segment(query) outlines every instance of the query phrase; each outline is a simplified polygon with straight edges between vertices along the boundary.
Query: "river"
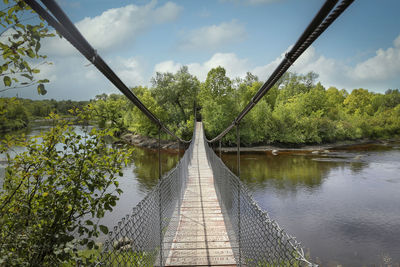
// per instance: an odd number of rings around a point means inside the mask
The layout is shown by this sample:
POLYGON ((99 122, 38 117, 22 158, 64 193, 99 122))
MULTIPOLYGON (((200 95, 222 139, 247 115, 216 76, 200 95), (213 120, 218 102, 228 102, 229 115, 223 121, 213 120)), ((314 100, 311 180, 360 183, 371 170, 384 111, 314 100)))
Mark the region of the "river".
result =
MULTIPOLYGON (((347 150, 330 151, 324 154, 314 154, 307 152, 280 153, 274 156, 269 152, 241 153, 241 178, 248 187, 256 200, 287 232, 295 236, 311 256, 313 261, 323 266, 361 266, 388 265, 397 266, 400 260, 400 144, 389 144, 385 145, 364 146, 347 150)), ((108 213, 102 220, 102 224, 112 227, 134 207, 151 189, 157 183, 158 171, 154 164, 158 160, 156 150, 136 148, 130 165, 124 169, 124 175, 118 179, 124 192, 112 213, 108 213)), ((170 151, 162 151, 162 168, 165 173, 177 163, 178 155, 170 151)), ((231 153, 222 154, 223 161, 234 171, 236 170, 236 155, 231 153)), ((48 126, 36 126, 24 132, 31 136, 36 135, 42 130, 46 130, 48 126)), ((4 175, 4 162, 0 169, 0 176, 4 175)), ((77 126, 76 131, 82 131, 77 126)))
MULTIPOLYGON (((296 237, 310 254, 313 260, 323 266, 390 266, 398 266, 400 262, 400 144, 374 145, 357 147, 350 150, 339 150, 317 155, 308 152, 282 153, 275 156, 270 152, 256 153, 244 153, 241 157, 241 177, 252 193, 256 201, 289 233, 296 237)), ((222 154, 223 162, 236 172, 236 154, 222 154)))

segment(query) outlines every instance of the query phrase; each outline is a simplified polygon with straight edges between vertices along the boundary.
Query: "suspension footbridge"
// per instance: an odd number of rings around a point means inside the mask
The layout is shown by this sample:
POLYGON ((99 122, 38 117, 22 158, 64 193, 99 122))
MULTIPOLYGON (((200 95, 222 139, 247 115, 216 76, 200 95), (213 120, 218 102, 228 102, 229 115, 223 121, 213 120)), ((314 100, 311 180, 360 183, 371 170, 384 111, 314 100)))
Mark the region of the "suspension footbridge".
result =
POLYGON ((168 257, 166 261, 166 266, 177 266, 194 265, 199 266, 203 265, 208 266, 236 266, 236 262, 234 257, 232 247, 227 232, 222 211, 219 203, 214 185, 213 173, 208 163, 204 142, 202 124, 197 122, 196 131, 196 137, 194 141, 194 146, 188 171, 187 186, 184 191, 178 221, 178 227, 170 249, 168 257))
POLYGON ((190 144, 176 167, 161 177, 160 150, 159 146, 159 182, 152 190, 128 215, 118 222, 104 244, 102 253, 97 260, 97 266, 312 266, 305 256, 300 244, 283 230, 267 213, 259 207, 239 178, 229 170, 211 148, 210 144, 218 142, 221 147, 221 139, 236 127, 238 159, 238 175, 240 175, 240 122, 275 84, 289 68, 318 37, 352 4, 354 0, 327 0, 298 39, 266 81, 254 95, 245 107, 225 130, 211 140, 205 139, 202 123, 195 123, 192 141, 182 140, 165 126, 133 93, 120 79, 82 35, 55 0, 41 0, 43 7, 37 0, 24 0, 27 4, 61 34, 129 99, 142 112, 159 128, 159 145, 162 131, 174 138, 180 143, 190 144))

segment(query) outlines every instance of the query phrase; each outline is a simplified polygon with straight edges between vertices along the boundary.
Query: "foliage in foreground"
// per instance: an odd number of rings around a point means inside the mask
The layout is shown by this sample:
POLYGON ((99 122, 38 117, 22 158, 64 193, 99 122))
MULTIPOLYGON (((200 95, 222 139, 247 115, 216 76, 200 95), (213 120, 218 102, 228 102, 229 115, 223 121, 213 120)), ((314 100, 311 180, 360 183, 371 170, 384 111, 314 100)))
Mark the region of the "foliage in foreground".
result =
POLYGON ((19 0, 2 0, 5 7, 0 10, 0 52, 3 60, 0 64, 0 76, 4 85, 0 90, 2 92, 12 89, 34 85, 37 85, 37 91, 39 95, 45 95, 47 92, 44 85, 50 81, 47 79, 36 80, 37 74, 41 72, 39 66, 43 64, 51 64, 42 60, 46 59, 45 55, 40 54, 41 42, 44 38, 53 37, 55 33, 50 33, 47 25, 42 18, 36 15, 34 11, 23 1, 19 0), (38 18, 33 24, 25 23, 34 18, 38 18))
MULTIPOLYGON (((77 251, 77 246, 90 249, 96 247, 94 240, 101 232, 108 233, 107 227, 98 224, 98 218, 103 217, 106 211, 111 211, 118 199, 118 195, 122 192, 119 188, 117 179, 121 172, 123 165, 127 163, 130 152, 110 147, 104 139, 111 133, 94 128, 86 130, 83 136, 76 133, 73 128, 65 121, 60 120, 58 116, 52 115, 55 125, 50 131, 28 140, 13 140, 7 137, 1 145, 1 152, 5 152, 11 146, 25 146, 25 151, 13 157, 7 154, 8 165, 0 194, 0 266, 56 266, 63 262, 75 261, 84 257, 77 251)), ((85 120, 83 113, 77 115, 85 120)))

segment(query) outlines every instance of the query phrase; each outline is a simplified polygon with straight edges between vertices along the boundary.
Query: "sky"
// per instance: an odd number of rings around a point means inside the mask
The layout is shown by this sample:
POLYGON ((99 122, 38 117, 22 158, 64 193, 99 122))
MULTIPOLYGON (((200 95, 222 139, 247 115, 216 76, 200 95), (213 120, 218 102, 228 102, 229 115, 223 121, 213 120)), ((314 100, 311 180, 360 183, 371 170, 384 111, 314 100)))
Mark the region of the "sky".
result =
MULTIPOLYGON (((176 0, 171 1, 155 0, 151 1, 137 0, 57 0, 60 5, 88 41, 119 76, 130 87, 141 85, 151 86, 151 78, 158 72, 176 72, 181 66, 186 65, 191 73, 204 81, 210 69, 219 66, 225 67, 229 78, 244 77, 248 71, 258 76, 260 80, 265 81, 280 62, 284 54, 297 40, 324 2, 323 0, 176 0)), ((384 93, 387 89, 400 88, 400 4, 399 0, 356 0, 353 4, 330 26, 294 64, 288 71, 304 74, 313 71, 319 74, 318 81, 327 88, 333 86, 350 91, 356 88, 364 88, 371 91, 384 93)), ((46 87, 48 93, 44 96, 39 96, 35 87, 21 88, 0 93, 0 96, 16 96, 35 99, 59 99, 88 100, 102 93, 115 93, 119 92, 106 78, 64 39, 56 37, 43 40, 41 52, 49 57, 45 60, 51 64, 40 65, 41 72, 38 78, 46 78, 51 81, 46 87)), ((5 7, 2 0, 0 10, 5 7)))

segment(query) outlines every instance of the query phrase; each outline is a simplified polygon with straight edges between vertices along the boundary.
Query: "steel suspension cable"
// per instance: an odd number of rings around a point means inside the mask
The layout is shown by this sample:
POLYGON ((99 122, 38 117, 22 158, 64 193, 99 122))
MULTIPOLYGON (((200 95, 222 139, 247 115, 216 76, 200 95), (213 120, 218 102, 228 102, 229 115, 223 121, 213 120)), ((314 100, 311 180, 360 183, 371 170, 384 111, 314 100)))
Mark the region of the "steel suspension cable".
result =
POLYGON ((336 6, 338 0, 327 0, 316 15, 292 48, 286 53, 284 58, 268 79, 255 94, 250 101, 229 126, 218 135, 212 139, 207 141, 210 143, 220 140, 222 138, 249 113, 252 109, 261 99, 275 84, 291 66, 314 41, 353 3, 355 0, 343 0, 336 6))
POLYGON ((161 128, 166 133, 173 137, 180 142, 186 143, 190 143, 190 141, 186 141, 180 138, 170 130, 151 112, 121 80, 96 51, 82 35, 79 31, 59 6, 54 0, 41 0, 44 5, 48 8, 52 15, 46 10, 35 0, 24 0, 30 7, 44 19, 64 37, 102 73, 109 80, 143 113, 153 122, 161 128))

